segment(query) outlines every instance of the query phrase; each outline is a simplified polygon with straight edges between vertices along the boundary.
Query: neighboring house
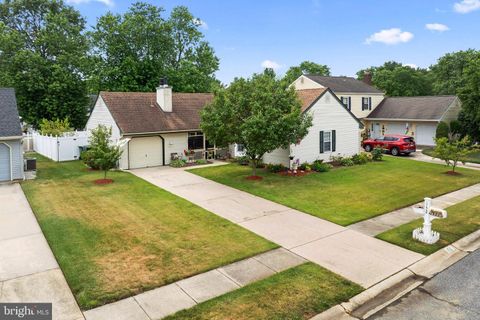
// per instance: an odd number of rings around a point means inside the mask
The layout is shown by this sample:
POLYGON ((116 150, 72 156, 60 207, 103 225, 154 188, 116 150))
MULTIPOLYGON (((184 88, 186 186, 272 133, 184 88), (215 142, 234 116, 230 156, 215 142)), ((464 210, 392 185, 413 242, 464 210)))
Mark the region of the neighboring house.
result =
POLYGON ((457 119, 461 108, 460 100, 455 96, 423 96, 421 97, 391 97, 385 98, 382 102, 364 121, 371 137, 376 138, 385 134, 405 134, 413 136, 415 138, 417 145, 431 146, 435 144, 434 140, 436 133, 436 129, 440 121, 448 123, 457 119))
POLYGON ((239 144, 235 143, 229 145, 229 150, 230 156, 234 158, 247 156, 246 155, 246 150, 244 145, 243 144, 239 144))
POLYGON ((24 179, 24 164, 22 142, 22 132, 16 100, 14 88, 0 88, 0 181, 9 181, 21 179, 24 179))
POLYGON ((355 117, 351 111, 347 109, 332 91, 328 88, 297 90, 297 93, 302 103, 302 111, 308 114, 312 115, 312 124, 307 135, 298 143, 286 149, 279 149, 267 154, 262 158, 265 163, 282 164, 289 167, 290 156, 302 162, 312 162, 318 159, 329 161, 332 155, 351 156, 360 152, 360 132, 359 128, 363 127, 362 123, 355 117))
POLYGON ((100 92, 86 126, 88 132, 102 124, 112 128, 112 142, 117 143, 123 151, 119 164, 120 169, 128 169, 167 165, 174 157, 182 157, 185 150, 193 150, 202 155, 207 148, 214 147, 209 145, 200 129, 200 110, 213 99, 213 95, 209 93, 172 93, 172 88, 165 84, 158 87, 155 93, 127 92, 100 92))
POLYGON ((347 108, 349 110, 360 120, 369 115, 381 102, 384 98, 384 92, 365 82, 369 82, 368 78, 364 82, 351 77, 337 76, 302 75, 296 80, 292 84, 297 90, 323 88, 328 88, 332 90, 347 108))

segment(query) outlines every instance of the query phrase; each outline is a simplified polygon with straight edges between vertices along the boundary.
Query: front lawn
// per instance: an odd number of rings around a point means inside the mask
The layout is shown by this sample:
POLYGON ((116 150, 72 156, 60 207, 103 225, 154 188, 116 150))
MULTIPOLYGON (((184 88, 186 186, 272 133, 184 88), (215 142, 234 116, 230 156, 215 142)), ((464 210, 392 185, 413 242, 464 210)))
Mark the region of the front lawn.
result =
POLYGON ((340 167, 325 173, 315 173, 301 177, 288 177, 259 170, 259 175, 263 176, 263 180, 259 181, 246 180, 246 176, 251 175, 251 168, 236 164, 189 170, 191 172, 201 176, 233 187, 342 225, 347 225, 420 202, 425 196, 434 197, 480 182, 480 171, 459 168, 460 176, 445 175, 446 167, 441 165, 392 157, 384 157, 384 161, 349 167, 340 167))
POLYGON ((175 314, 166 318, 166 320, 207 320, 214 319, 218 320, 225 319, 245 320, 250 319, 264 320, 285 319, 309 319, 315 315, 337 304, 345 301, 362 291, 361 287, 335 274, 312 263, 307 263, 297 267, 287 270, 224 295, 175 314))
POLYGON ((89 171, 79 161, 56 163, 38 156, 38 176, 36 180, 23 182, 22 186, 45 235, 82 309, 87 309, 120 299, 156 287, 275 248, 274 244, 193 204, 128 173, 112 171, 109 175, 115 182, 109 185, 95 185, 93 181, 102 177, 102 173, 89 171))
POLYGON ((432 224, 432 229, 440 232, 440 239, 436 244, 432 245, 425 244, 412 238, 412 230, 423 225, 423 218, 421 218, 393 229, 377 235, 377 238, 381 239, 405 248, 426 255, 428 255, 469 234, 476 231, 480 228, 480 197, 476 197, 454 205, 446 209, 448 215, 446 219, 435 219, 432 224))
MULTIPOLYGON (((468 155, 467 160, 467 162, 475 163, 479 163, 480 165, 480 151, 476 152, 474 152, 468 155)), ((422 150, 423 155, 424 154, 433 157, 433 156, 434 151, 433 148, 426 148, 422 150)))

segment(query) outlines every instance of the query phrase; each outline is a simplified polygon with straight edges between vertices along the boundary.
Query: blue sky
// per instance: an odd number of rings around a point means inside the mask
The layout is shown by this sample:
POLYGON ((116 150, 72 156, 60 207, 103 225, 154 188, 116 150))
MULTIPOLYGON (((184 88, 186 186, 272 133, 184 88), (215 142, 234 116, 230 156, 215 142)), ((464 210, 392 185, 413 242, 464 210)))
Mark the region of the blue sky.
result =
MULTIPOLYGON (((186 5, 194 15, 205 22, 203 32, 220 59, 220 69, 216 75, 222 82, 229 83, 236 76, 248 76, 263 69, 262 65, 274 67, 280 75, 290 66, 306 60, 329 65, 333 75, 353 76, 360 69, 392 60, 421 67, 427 67, 435 62, 437 58, 448 52, 480 47, 480 0, 299 0, 295 1, 277 0, 163 0, 150 2, 163 7, 169 12, 176 5, 186 5)), ((76 7, 87 19, 89 26, 94 25, 97 17, 109 11, 116 13, 124 13, 133 1, 115 0, 66 0, 76 7)))

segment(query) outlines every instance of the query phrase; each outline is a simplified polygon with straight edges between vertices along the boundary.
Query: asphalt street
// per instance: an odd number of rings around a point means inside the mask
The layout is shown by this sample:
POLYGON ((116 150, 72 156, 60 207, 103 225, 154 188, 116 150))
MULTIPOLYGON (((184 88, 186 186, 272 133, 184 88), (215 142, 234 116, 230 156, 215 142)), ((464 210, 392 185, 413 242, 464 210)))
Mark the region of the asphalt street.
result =
POLYGON ((428 281, 424 284, 369 318, 377 320, 405 320, 444 319, 455 320, 459 319, 466 320, 476 320, 480 319, 480 248, 428 281))

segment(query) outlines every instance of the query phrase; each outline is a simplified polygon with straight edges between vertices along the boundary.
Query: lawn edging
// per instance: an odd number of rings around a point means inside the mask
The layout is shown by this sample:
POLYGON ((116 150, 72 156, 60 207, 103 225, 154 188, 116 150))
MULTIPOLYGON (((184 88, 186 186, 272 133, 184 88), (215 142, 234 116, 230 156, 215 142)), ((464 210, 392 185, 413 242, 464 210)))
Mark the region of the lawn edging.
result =
POLYGON ((424 258, 384 280, 374 285, 357 295, 353 297, 347 302, 339 304, 311 318, 311 320, 316 320, 339 319, 343 317, 354 317, 360 319, 366 319, 405 295, 457 262, 476 250, 480 248, 480 229, 470 234, 424 258))

